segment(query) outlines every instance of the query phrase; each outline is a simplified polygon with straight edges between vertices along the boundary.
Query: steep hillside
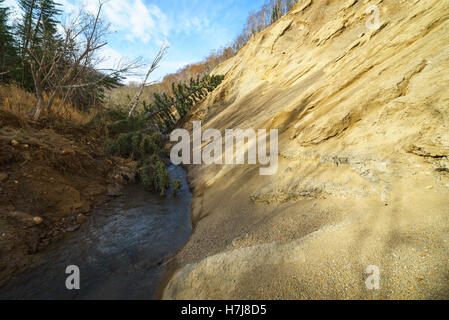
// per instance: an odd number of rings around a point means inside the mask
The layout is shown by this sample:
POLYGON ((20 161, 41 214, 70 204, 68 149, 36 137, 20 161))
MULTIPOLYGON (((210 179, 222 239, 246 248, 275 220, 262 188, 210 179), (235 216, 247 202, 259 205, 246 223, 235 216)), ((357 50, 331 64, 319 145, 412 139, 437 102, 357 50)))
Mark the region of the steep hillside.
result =
POLYGON ((190 166, 189 179, 194 191, 192 210, 195 231, 190 241, 175 259, 180 267, 166 287, 164 298, 195 298, 199 299, 244 298, 296 299, 319 298, 449 298, 449 2, 438 0, 397 0, 357 1, 301 0, 290 13, 251 40, 236 56, 217 67, 214 73, 226 75, 225 81, 191 114, 191 120, 203 120, 203 129, 255 128, 279 129, 279 169, 275 176, 260 176, 258 166, 190 166), (378 30, 368 30, 366 8, 371 5, 379 6, 381 23, 378 30), (369 275, 365 271, 372 264, 380 269, 380 290, 368 290, 365 281, 369 275))

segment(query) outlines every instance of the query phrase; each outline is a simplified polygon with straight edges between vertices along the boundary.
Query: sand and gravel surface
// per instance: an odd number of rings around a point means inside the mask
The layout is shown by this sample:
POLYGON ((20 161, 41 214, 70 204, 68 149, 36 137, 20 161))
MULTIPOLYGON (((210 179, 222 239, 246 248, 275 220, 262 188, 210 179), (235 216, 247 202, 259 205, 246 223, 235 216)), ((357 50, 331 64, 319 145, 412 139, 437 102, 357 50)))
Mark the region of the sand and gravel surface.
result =
POLYGON ((195 230, 191 239, 176 257, 178 269, 163 292, 167 299, 449 299, 449 73, 449 2, 433 0, 401 1, 356 1, 300 0, 291 12, 252 39, 237 55, 216 68, 213 73, 227 75, 222 84, 191 112, 185 127, 190 129, 194 120, 202 120, 203 129, 279 129, 279 168, 274 176, 260 176, 258 166, 190 166, 188 177, 193 190, 192 214, 195 230), (366 7, 378 5, 382 22, 377 30, 367 29, 366 7), (368 266, 379 267, 380 290, 369 290, 366 285, 368 266))

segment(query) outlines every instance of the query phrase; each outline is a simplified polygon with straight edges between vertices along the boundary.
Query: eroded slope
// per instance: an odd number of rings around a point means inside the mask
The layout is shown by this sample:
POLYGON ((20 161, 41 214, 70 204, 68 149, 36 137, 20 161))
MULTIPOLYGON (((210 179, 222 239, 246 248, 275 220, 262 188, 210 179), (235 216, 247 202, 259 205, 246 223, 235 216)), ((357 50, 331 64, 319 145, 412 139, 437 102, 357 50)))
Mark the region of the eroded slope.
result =
POLYGON ((256 166, 191 166, 188 177, 194 189, 193 216, 196 228, 192 238, 176 259, 182 267, 166 287, 165 298, 449 298, 449 71, 449 2, 437 0, 395 1, 336 1, 302 0, 291 12, 269 28, 256 36, 233 58, 220 65, 214 72, 227 75, 224 81, 191 115, 191 120, 201 119, 205 129, 252 128, 279 128, 280 160, 278 174, 263 178, 256 166), (379 266, 381 273, 381 290, 367 290, 365 269, 370 265, 379 266), (376 4, 381 12, 381 27, 377 30, 368 30, 366 8, 376 4))

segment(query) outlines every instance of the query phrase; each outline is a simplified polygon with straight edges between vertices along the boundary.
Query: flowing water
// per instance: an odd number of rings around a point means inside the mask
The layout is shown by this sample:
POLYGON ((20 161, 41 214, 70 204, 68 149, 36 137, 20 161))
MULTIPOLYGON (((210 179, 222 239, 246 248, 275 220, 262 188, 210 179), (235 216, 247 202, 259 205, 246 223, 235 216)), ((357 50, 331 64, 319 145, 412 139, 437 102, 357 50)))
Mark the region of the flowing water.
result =
POLYGON ((168 169, 172 177, 182 181, 182 188, 177 196, 160 197, 144 190, 141 186, 136 185, 128 186, 125 190, 124 195, 93 211, 89 220, 82 228, 36 256, 39 265, 12 280, 4 287, 0 288, 0 299, 155 299, 157 291, 167 270, 166 261, 182 247, 191 235, 190 206, 192 196, 186 182, 185 172, 182 168, 173 166, 168 169), (78 266, 80 270, 80 290, 67 290, 65 283, 68 276, 65 272, 68 265, 78 266))

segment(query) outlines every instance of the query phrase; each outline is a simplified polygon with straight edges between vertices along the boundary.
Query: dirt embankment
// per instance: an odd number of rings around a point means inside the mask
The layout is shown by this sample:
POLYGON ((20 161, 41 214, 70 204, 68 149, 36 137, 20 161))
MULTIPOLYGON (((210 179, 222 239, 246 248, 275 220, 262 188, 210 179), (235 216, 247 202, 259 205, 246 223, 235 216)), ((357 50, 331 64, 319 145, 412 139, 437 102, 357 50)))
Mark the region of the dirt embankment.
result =
POLYGON ((76 231, 88 216, 92 207, 105 199, 106 196, 120 194, 120 185, 133 177, 133 164, 121 159, 104 156, 102 150, 102 138, 95 131, 73 126, 69 123, 48 125, 43 122, 38 123, 26 122, 7 112, 0 111, 0 286, 13 275, 24 271, 33 261, 33 255, 59 239, 67 233, 76 231))
POLYGON ((274 176, 259 176, 259 166, 190 166, 188 175, 194 194, 192 213, 195 229, 192 238, 175 259, 180 267, 165 289, 164 299, 276 298, 297 299, 320 298, 385 298, 449 298, 449 72, 449 2, 436 0, 400 1, 393 0, 363 1, 300 0, 292 11, 266 30, 255 36, 236 56, 216 68, 215 74, 227 74, 224 82, 191 113, 191 120, 203 120, 203 129, 279 129, 279 170, 274 176), (380 290, 369 290, 366 285, 367 267, 373 265, 380 269, 380 290), (380 12, 380 27, 374 30, 367 28, 367 7, 377 5, 380 12))

